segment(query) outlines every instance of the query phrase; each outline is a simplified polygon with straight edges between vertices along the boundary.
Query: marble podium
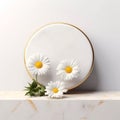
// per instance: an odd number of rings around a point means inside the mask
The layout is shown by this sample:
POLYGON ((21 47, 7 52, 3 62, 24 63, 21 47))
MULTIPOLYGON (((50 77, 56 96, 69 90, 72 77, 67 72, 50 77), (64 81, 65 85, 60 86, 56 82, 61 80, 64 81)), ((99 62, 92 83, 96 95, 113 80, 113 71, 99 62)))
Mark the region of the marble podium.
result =
POLYGON ((9 92, 1 91, 0 94, 0 120, 48 120, 119 120, 120 118, 120 92, 96 92, 92 91, 88 92, 82 92, 78 94, 66 94, 63 99, 50 99, 47 97, 34 97, 24 96, 25 93, 23 91, 19 91, 9 92))

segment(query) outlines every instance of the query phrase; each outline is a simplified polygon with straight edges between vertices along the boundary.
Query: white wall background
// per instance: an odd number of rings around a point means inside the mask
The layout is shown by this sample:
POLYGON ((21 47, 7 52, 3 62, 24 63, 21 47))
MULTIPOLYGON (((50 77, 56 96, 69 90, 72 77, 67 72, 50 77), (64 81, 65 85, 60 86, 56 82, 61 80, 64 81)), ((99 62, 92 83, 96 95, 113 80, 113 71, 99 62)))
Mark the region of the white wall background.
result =
POLYGON ((95 52, 95 67, 93 72, 89 79, 83 84, 78 88, 88 90, 86 89, 99 90, 120 90, 120 1, 118 0, 0 0, 0 90, 23 90, 25 86, 30 79, 25 70, 23 59, 24 49, 26 42, 29 37, 36 29, 45 24, 51 22, 61 21, 70 23, 75 25, 79 27, 88 35, 90 39, 93 44, 95 52))

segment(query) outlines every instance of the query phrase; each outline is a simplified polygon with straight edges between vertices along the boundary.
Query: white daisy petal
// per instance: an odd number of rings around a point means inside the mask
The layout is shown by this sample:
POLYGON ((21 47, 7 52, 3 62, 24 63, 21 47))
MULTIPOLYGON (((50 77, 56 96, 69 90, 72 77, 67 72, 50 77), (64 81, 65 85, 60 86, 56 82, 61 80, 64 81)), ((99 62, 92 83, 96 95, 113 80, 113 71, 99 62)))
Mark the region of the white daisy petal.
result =
POLYGON ((48 58, 44 56, 39 54, 38 52, 37 54, 35 54, 29 57, 27 62, 27 66, 28 70, 32 73, 30 74, 37 75, 41 75, 41 76, 46 74, 48 71, 50 67, 49 68, 50 62, 48 58))
POLYGON ((54 82, 50 81, 48 84, 48 86, 46 86, 46 91, 45 89, 46 93, 45 94, 49 96, 47 97, 56 98, 62 98, 63 97, 63 93, 67 92, 67 91, 64 86, 64 83, 60 81, 56 81, 54 82))
POLYGON ((79 60, 75 59, 71 61, 65 60, 61 61, 59 65, 58 65, 56 69, 57 71, 56 75, 62 80, 68 81, 69 80, 73 80, 74 78, 78 78, 80 74, 80 65, 79 60))

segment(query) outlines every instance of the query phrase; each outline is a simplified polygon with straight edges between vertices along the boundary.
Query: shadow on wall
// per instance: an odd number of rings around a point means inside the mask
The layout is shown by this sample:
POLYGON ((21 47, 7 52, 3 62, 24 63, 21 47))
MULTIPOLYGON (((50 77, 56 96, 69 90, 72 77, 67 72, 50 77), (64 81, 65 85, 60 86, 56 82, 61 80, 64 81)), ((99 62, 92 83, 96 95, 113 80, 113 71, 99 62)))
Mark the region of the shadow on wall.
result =
POLYGON ((83 90, 87 91, 90 90, 94 91, 98 90, 99 86, 99 80, 100 82, 99 77, 100 79, 99 74, 98 68, 95 60, 94 63, 94 68, 92 73, 87 80, 74 90, 83 90))

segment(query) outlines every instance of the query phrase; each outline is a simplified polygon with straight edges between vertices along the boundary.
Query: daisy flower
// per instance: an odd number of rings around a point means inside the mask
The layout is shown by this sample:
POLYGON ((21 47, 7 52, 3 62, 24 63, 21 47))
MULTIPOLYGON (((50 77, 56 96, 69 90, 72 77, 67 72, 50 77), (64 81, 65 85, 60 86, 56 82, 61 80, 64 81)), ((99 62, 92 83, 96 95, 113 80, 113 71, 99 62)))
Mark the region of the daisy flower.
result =
POLYGON ((66 81, 71 80, 75 78, 78 78, 80 74, 80 64, 78 60, 66 61, 68 60, 65 60, 61 61, 59 65, 58 64, 56 71, 57 69, 57 73, 55 73, 59 76, 57 77, 60 77, 61 80, 65 80, 66 81))
POLYGON ((49 96, 47 97, 56 98, 62 98, 63 97, 63 93, 67 92, 67 89, 65 89, 64 82, 57 81, 53 82, 51 80, 48 84, 48 86, 46 86, 46 91, 45 89, 46 93, 45 94, 49 96))
POLYGON ((50 67, 49 64, 50 66, 50 62, 48 58, 38 53, 36 54, 35 54, 29 57, 27 62, 27 66, 28 70, 32 73, 30 74, 37 75, 41 75, 41 76, 46 74, 48 71, 50 67))

